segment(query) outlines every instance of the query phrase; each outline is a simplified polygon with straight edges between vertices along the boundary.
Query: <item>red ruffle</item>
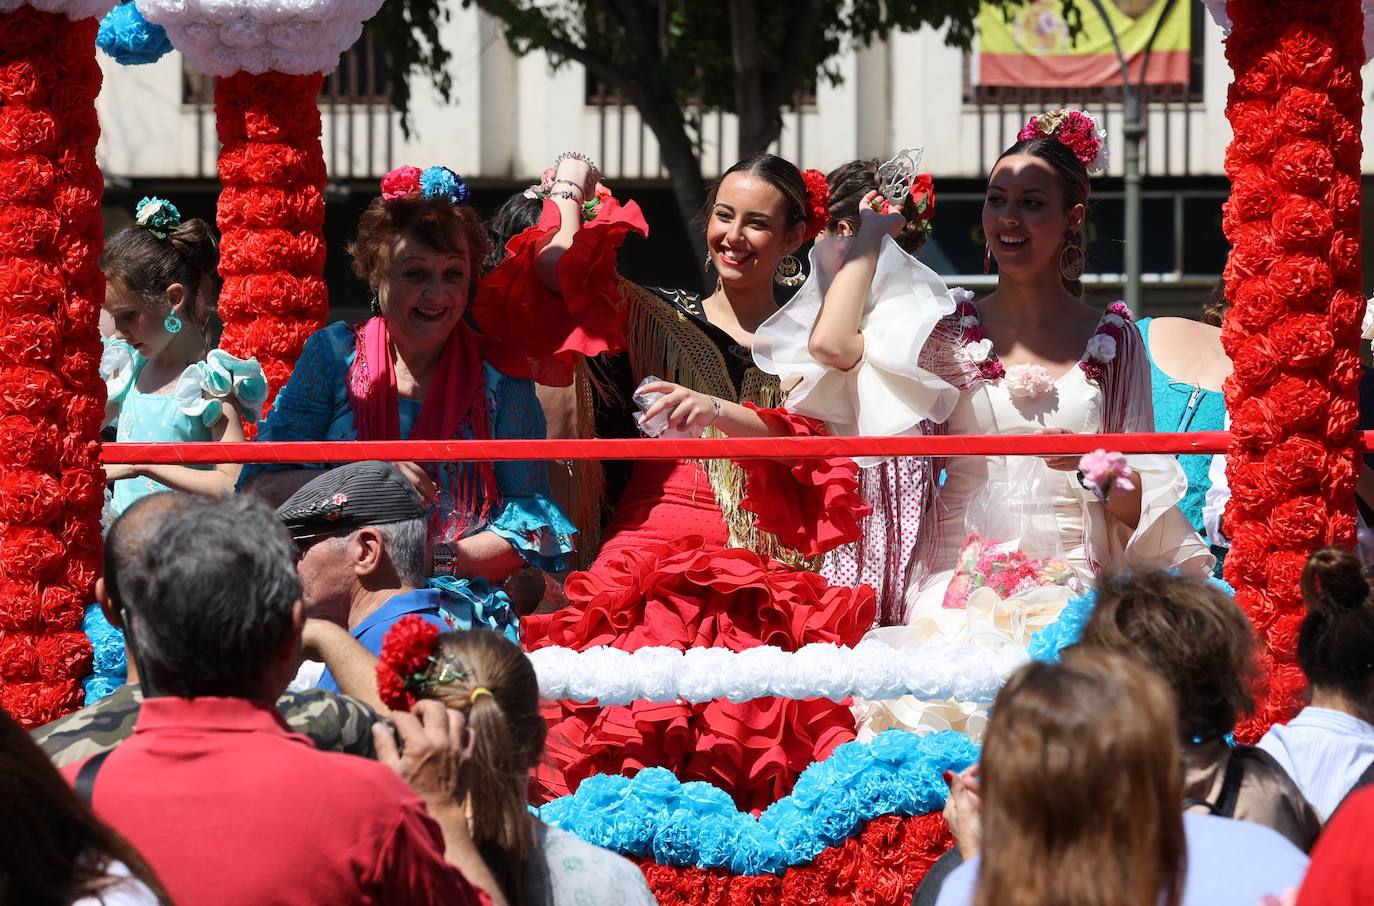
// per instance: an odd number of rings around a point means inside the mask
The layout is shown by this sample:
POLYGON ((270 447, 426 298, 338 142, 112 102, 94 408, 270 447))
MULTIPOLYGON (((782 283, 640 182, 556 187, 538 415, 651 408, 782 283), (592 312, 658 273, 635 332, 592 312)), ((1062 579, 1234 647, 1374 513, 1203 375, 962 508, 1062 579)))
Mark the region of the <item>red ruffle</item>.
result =
POLYGON ((954 843, 942 815, 933 813, 917 817, 886 816, 869 822, 861 833, 839 845, 827 848, 809 864, 790 867, 782 875, 739 876, 722 869, 663 866, 646 859, 637 860, 658 903, 686 906, 732 906, 737 903, 753 906, 808 906, 830 904, 877 906, 906 906, 934 862, 954 843))
MULTIPOLYGON (((751 648, 765 643, 791 651, 814 641, 854 645, 872 623, 876 606, 872 590, 830 586, 817 574, 795 570, 745 550, 707 551, 700 537, 689 537, 667 544, 623 551, 591 572, 575 573, 565 587, 573 605, 552 615, 524 618, 521 635, 530 650, 555 645, 581 650, 602 644, 631 651, 646 646, 751 648)), ((854 724, 845 701, 764 699, 738 704, 723 699, 696 705, 642 703, 604 708, 570 703, 550 704, 544 713, 550 725, 547 765, 537 773, 536 792, 541 802, 573 791, 583 779, 597 773, 633 773, 645 766, 666 766, 684 780, 707 780, 729 791, 742 809, 760 810, 788 793, 802 769, 854 737, 854 724)))
MULTIPOLYGON (((872 508, 859 494, 857 465, 849 458, 834 457, 823 459, 787 460, 738 460, 747 475, 746 493, 740 507, 755 514, 755 526, 776 535, 784 544, 808 556, 817 556, 860 537, 859 520, 871 514, 872 508)), ((779 408, 767 410, 746 402, 747 407, 756 411, 774 435, 793 437, 819 436, 827 433, 822 423, 779 408)))
POLYGON ((618 250, 630 232, 646 237, 649 230, 635 201, 622 206, 613 197, 602 200, 595 219, 583 225, 558 262, 556 271, 561 294, 554 293, 539 279, 535 259, 557 231, 561 221, 557 206, 546 200, 539 223, 508 240, 504 261, 482 280, 471 310, 476 324, 486 339, 484 354, 495 367, 512 376, 529 378, 546 385, 566 386, 572 383, 574 366, 579 357, 619 351, 625 347, 624 320, 626 305, 616 268, 618 250))

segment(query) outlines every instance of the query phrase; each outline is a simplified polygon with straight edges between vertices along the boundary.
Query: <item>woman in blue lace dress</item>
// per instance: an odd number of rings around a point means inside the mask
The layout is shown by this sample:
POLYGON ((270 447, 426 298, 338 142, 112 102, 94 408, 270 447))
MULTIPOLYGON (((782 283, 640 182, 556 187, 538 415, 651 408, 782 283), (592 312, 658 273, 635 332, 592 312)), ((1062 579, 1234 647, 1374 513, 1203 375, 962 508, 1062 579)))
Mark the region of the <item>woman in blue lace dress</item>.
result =
MULTIPOLYGON (((373 318, 355 326, 338 321, 313 334, 258 435, 260 441, 543 438, 545 423, 531 381, 509 377, 485 361, 479 336, 462 320, 490 245, 480 219, 466 204, 467 188, 449 169, 406 167, 391 172, 382 181, 383 194, 363 213, 356 240, 349 246, 355 273, 373 289, 373 318)), ((539 462, 397 464, 432 506, 430 535, 435 549, 435 584, 474 607, 487 625, 506 630, 505 595, 494 589, 525 566, 560 571, 573 548, 574 528, 550 498, 546 472, 539 462)), ((246 467, 241 484, 272 501, 282 501, 326 465, 300 463, 246 467)))

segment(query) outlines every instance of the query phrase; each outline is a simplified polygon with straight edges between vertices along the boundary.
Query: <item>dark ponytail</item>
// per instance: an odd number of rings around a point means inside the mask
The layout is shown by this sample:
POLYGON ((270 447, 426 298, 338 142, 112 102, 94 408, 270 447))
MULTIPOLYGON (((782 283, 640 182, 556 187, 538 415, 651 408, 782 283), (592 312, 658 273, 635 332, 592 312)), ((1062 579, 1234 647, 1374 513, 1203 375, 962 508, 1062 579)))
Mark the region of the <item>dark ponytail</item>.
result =
POLYGON ((469 792, 472 839, 511 906, 544 906, 552 901, 543 856, 528 808, 529 774, 542 756, 547 728, 539 710, 538 680, 530 661, 518 647, 490 630, 478 629, 442 635, 430 674, 431 678, 467 673, 462 680, 431 686, 428 694, 451 708, 464 712, 473 743, 469 792))
MULTIPOLYGON (((1069 147, 1055 138, 1039 137, 1034 139, 1020 140, 1003 152, 998 161, 1012 155, 1028 155, 1043 161, 1049 165, 1059 179, 1064 197, 1064 210, 1068 211, 1078 204, 1087 205, 1090 195, 1090 182, 1086 167, 1069 147)), ((1080 229, 1065 236, 1066 243, 1074 245, 1086 253, 1086 229, 1080 229)), ((1062 279, 1065 288, 1074 295, 1081 298, 1085 293, 1081 279, 1073 280, 1062 279)))
POLYGON ((1298 660, 1312 687, 1338 691, 1353 701, 1364 701, 1370 693, 1370 680, 1374 673, 1374 610, 1368 578, 1354 554, 1333 547, 1316 551, 1310 558, 1301 579, 1302 593, 1308 612, 1301 625, 1297 650, 1298 660))

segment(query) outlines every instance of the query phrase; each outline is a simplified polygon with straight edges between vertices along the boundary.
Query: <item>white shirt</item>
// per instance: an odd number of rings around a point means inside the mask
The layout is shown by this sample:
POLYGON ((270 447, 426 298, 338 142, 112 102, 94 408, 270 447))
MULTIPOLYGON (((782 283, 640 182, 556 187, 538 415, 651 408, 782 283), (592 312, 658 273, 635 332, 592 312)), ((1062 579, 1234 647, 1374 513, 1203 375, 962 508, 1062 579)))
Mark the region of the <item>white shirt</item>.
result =
POLYGON ((75 901, 71 906, 159 906, 159 900, 152 891, 140 880, 133 878, 126 865, 120 861, 114 859, 107 867, 105 872, 108 877, 122 879, 101 891, 99 895, 95 895, 75 901))
POLYGON ((1304 795, 1325 821, 1365 770, 1374 762, 1374 725, 1342 711, 1308 706, 1288 724, 1274 724, 1258 744, 1284 767, 1304 795))

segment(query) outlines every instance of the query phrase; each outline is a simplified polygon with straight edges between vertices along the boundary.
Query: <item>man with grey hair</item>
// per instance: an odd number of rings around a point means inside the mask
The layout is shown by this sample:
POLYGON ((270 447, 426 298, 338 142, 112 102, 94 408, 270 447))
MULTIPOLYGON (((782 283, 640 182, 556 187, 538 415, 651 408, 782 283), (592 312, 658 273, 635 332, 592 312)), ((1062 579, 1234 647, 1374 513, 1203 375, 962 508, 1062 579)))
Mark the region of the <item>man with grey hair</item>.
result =
MULTIPOLYGON (((298 568, 307 616, 343 625, 365 648, 378 655, 387 630, 404 615, 417 615, 447 631, 460 628, 443 610, 444 591, 426 586, 431 565, 425 504, 411 482, 391 463, 364 460, 326 471, 302 487, 279 507, 276 514, 291 535, 298 551, 298 568)), ((335 678, 326 670, 317 685, 328 691, 337 691, 335 678)))
POLYGON ((175 902, 208 904, 277 903, 478 904, 479 898, 468 879, 496 888, 468 833, 463 807, 467 754, 463 715, 427 701, 391 717, 403 751, 379 724, 372 729, 385 763, 317 750, 285 726, 274 705, 296 668, 305 618, 291 540, 261 502, 243 497, 194 506, 163 523, 139 552, 142 580, 125 608, 125 626, 145 694, 134 734, 112 749, 63 769, 79 795, 146 858, 175 902))

